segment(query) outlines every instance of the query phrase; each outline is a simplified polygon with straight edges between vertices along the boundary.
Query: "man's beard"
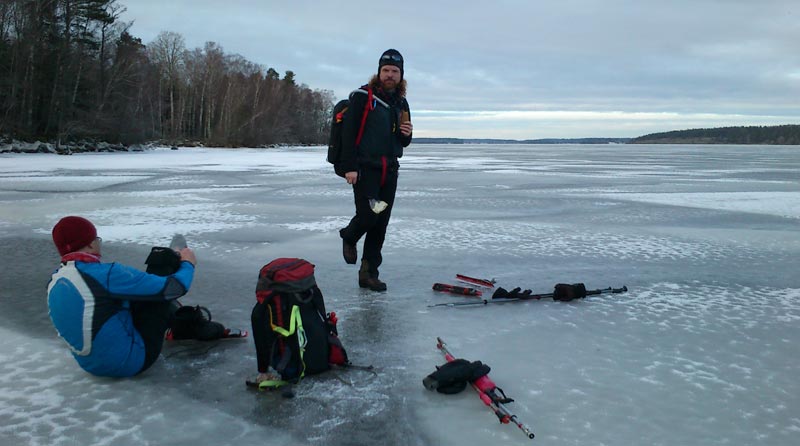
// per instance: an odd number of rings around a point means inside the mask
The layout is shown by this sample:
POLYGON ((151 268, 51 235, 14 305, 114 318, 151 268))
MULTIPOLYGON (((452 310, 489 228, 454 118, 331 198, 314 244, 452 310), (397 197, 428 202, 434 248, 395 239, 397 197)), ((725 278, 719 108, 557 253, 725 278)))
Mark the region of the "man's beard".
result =
POLYGON ((389 79, 381 81, 381 87, 386 91, 392 91, 397 88, 398 83, 392 79, 389 79))

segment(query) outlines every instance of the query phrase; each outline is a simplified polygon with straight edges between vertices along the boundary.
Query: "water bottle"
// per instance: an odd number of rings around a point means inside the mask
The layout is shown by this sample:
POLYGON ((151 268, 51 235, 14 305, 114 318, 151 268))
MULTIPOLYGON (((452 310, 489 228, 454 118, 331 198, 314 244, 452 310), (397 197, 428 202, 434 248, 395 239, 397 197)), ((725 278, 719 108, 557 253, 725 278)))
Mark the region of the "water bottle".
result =
POLYGON ((187 247, 187 243, 185 237, 181 234, 175 234, 171 242, 169 247, 174 250, 179 251, 187 247))

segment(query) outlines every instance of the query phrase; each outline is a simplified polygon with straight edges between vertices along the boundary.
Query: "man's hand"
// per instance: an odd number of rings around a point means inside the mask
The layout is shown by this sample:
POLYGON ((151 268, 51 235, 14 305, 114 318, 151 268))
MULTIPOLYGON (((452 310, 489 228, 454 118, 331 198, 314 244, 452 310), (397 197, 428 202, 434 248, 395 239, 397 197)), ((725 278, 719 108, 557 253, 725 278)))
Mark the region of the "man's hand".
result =
POLYGON ((197 261, 194 252, 189 248, 183 248, 183 249, 179 251, 181 257, 181 261, 188 261, 193 264, 191 265, 196 265, 197 261))
POLYGON ((400 130, 401 134, 405 136, 409 136, 411 135, 413 130, 413 126, 411 122, 409 121, 402 123, 400 126, 400 130))
POLYGON ((348 172, 345 174, 345 178, 348 184, 352 184, 352 185, 356 184, 356 183, 358 179, 358 173, 355 171, 350 171, 352 172, 348 172))

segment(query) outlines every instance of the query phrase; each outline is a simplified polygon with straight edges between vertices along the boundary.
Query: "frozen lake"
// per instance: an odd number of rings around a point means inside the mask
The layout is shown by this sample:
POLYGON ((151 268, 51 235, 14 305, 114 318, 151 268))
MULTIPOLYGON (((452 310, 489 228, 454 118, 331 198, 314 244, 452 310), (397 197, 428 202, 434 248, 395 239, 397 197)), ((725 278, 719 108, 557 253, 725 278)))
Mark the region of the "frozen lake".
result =
POLYGON ((343 263, 338 230, 353 216, 352 192, 324 160, 324 148, 255 150, 191 149, 72 156, 0 154, 0 248, 3 253, 0 290, 0 444, 7 445, 352 445, 375 444, 400 445, 797 445, 800 436, 800 146, 735 146, 543 145, 539 146, 411 145, 401 163, 398 197, 387 235, 381 276, 390 288, 385 294, 359 290, 356 267, 343 263), (104 240, 104 259, 142 267, 150 246, 167 244, 174 232, 184 233, 199 259, 196 281, 182 303, 207 305, 217 321, 248 329, 258 269, 275 257, 303 257, 317 265, 317 278, 329 309, 338 312, 342 339, 353 363, 376 365, 377 372, 337 371, 304 380, 293 399, 246 390, 243 381, 257 372, 252 341, 230 340, 214 344, 170 343, 157 363, 141 377, 124 380, 97 379, 80 370, 54 332, 47 315, 45 287, 59 259, 48 234, 59 218, 73 213, 91 218, 104 240), (441 335, 456 356, 490 364, 492 378, 515 402, 506 406, 537 434, 532 443, 514 425, 501 425, 470 389, 454 397, 426 391, 420 381, 444 361, 434 342, 441 335), (589 289, 628 286, 629 292, 564 303, 545 300, 459 308, 428 308, 432 304, 466 299, 430 291, 434 282, 454 283, 456 273, 496 279, 499 286, 550 293, 556 283, 584 282, 589 289))

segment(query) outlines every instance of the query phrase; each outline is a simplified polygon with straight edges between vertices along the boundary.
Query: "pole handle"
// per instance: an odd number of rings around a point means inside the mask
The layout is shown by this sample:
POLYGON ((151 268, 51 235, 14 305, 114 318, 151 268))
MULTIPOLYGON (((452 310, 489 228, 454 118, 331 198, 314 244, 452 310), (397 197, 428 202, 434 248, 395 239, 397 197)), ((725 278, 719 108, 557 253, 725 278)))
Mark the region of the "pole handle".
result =
POLYGON ((440 283, 433 283, 432 289, 436 291, 446 292, 454 294, 458 294, 468 296, 481 296, 482 292, 476 289, 472 288, 440 283))
POLYGON ((613 294, 617 294, 627 292, 628 290, 627 286, 623 286, 620 288, 613 288, 609 287, 604 289, 589 290, 585 292, 587 296, 592 295, 597 295, 609 293, 613 294))

